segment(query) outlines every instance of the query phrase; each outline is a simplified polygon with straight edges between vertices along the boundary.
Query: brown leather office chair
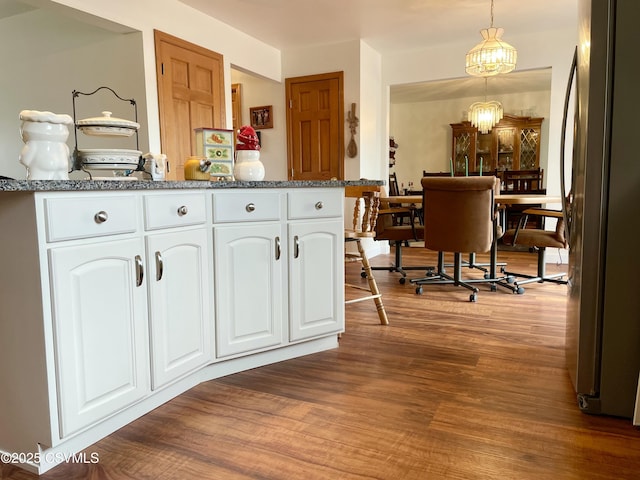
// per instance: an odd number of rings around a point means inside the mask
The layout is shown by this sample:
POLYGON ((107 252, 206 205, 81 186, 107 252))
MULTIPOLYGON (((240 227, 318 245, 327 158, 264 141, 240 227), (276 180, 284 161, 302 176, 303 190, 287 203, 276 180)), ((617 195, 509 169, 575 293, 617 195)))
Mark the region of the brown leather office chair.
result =
POLYGON ((549 282, 561 284, 567 284, 567 280, 562 278, 566 276, 565 272, 550 275, 546 275, 546 248, 567 248, 568 244, 565 234, 565 220, 561 211, 538 208, 525 209, 516 229, 508 229, 502 239, 504 244, 512 246, 520 245, 529 247, 532 251, 537 251, 537 271, 535 275, 505 271, 509 283, 513 283, 513 292, 520 294, 525 293, 522 285, 537 282, 549 282), (527 228, 528 216, 537 216, 557 219, 555 230, 548 230, 537 228, 527 228), (525 280, 514 280, 519 277, 525 280))
POLYGON ((376 226, 380 204, 380 187, 372 186, 346 186, 345 191, 345 197, 353 200, 354 204, 352 227, 345 229, 345 242, 355 242, 357 249, 357 253, 345 252, 345 262, 361 262, 363 270, 363 277, 367 279, 368 286, 345 283, 345 287, 364 292, 363 295, 345 300, 345 304, 349 304, 369 300, 373 300, 376 307, 381 325, 388 325, 388 319, 379 289, 370 264, 361 242, 365 238, 376 239, 376 226))
POLYGON ((462 279, 461 271, 462 263, 462 253, 482 253, 492 251, 495 245, 497 219, 495 211, 494 200, 497 182, 494 176, 481 177, 424 177, 421 181, 424 193, 424 227, 425 247, 438 252, 438 264, 435 274, 421 279, 412 279, 411 283, 416 284, 416 293, 421 294, 423 290, 423 285, 444 284, 451 284, 471 290, 470 301, 476 302, 478 290, 472 283, 485 282, 491 283, 491 289, 495 290, 496 278, 462 279), (444 252, 452 252, 454 256, 453 277, 444 272, 444 252))

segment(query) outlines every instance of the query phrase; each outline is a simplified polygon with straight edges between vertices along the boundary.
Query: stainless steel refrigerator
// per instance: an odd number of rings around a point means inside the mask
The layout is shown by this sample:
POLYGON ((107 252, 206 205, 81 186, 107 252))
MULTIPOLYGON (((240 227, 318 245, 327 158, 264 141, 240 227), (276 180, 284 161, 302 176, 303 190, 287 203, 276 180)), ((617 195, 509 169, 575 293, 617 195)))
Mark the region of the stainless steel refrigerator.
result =
MULTIPOLYGON (((569 299, 567 313, 566 348, 567 365, 577 394, 578 405, 583 411, 631 418, 634 412, 640 367, 640 56, 640 2, 636 0, 579 0, 579 35, 574 74, 569 80, 568 95, 574 102, 574 132, 563 130, 563 136, 573 136, 573 151, 565 155, 571 165, 570 180, 561 183, 572 194, 572 201, 565 205, 569 219, 569 299)), ((569 111, 571 102, 567 100, 565 110, 569 111)))

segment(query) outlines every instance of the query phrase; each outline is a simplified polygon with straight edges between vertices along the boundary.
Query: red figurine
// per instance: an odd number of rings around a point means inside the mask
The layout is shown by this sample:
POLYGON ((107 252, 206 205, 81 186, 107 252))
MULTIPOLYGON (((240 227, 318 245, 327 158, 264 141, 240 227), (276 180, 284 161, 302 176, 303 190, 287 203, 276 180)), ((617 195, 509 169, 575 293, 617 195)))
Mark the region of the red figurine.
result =
POLYGON ((236 146, 237 150, 260 150, 260 146, 258 137, 255 131, 251 126, 245 125, 240 128, 238 132, 237 138, 238 142, 236 146))

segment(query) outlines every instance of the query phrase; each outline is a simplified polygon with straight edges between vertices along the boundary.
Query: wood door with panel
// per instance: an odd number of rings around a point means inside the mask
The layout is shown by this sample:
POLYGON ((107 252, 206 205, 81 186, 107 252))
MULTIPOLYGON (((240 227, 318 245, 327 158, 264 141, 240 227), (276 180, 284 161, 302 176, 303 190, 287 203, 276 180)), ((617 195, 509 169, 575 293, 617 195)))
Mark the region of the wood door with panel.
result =
POLYGON ((289 180, 327 180, 344 178, 344 149, 343 72, 332 73, 285 79, 287 110, 288 176, 289 180))
POLYGON ((224 76, 223 56, 219 54, 156 30, 155 35, 156 61, 160 122, 160 129, 162 150, 167 156, 169 167, 167 178, 175 180, 184 180, 184 163, 189 156, 195 154, 195 128, 226 128, 224 76))

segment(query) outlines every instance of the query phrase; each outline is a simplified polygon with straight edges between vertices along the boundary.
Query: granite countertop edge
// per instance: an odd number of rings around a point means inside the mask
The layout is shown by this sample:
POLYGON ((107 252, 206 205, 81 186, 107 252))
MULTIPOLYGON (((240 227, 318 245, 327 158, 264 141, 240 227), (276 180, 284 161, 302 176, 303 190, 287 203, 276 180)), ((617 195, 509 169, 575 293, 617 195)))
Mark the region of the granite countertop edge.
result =
POLYGON ((150 190, 185 189, 226 189, 249 188, 299 188, 322 187, 369 186, 386 184, 381 180, 377 180, 359 179, 361 180, 301 181, 158 181, 143 181, 83 180, 0 180, 0 192, 26 192, 83 191, 150 190))

